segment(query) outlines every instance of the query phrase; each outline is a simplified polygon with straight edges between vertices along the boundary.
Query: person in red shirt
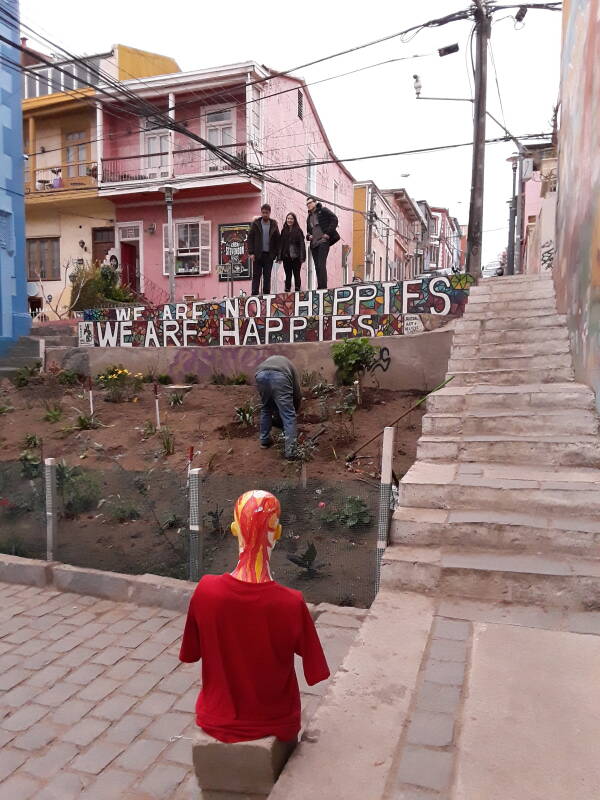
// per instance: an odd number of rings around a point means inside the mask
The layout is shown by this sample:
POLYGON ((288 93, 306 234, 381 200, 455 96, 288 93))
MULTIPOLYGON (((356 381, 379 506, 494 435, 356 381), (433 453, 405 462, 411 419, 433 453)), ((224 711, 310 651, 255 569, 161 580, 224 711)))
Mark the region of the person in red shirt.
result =
POLYGON ((202 687, 196 703, 196 722, 206 733, 223 742, 249 741, 272 735, 283 741, 295 741, 301 726, 300 694, 294 667, 294 653, 302 657, 304 674, 308 684, 313 685, 329 677, 330 672, 313 622, 301 592, 284 587, 273 580, 269 566, 270 552, 281 535, 279 500, 268 492, 253 490, 244 494, 236 501, 231 529, 239 544, 239 561, 232 573, 204 576, 198 584, 190 601, 179 659, 184 662, 195 662, 202 659, 202 687))

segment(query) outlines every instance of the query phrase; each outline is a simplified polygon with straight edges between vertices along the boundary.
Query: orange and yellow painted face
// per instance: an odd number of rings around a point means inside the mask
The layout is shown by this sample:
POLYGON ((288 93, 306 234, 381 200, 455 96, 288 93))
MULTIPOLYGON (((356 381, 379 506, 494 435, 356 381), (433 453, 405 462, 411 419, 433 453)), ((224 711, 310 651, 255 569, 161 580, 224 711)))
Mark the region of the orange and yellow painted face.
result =
POLYGON ((231 532, 238 540, 240 554, 238 564, 231 574, 239 580, 254 583, 272 581, 269 565, 270 554, 275 542, 281 537, 281 527, 279 520, 281 510, 280 503, 274 495, 260 490, 253 490, 245 493, 237 499, 234 509, 234 520, 231 525, 231 532))

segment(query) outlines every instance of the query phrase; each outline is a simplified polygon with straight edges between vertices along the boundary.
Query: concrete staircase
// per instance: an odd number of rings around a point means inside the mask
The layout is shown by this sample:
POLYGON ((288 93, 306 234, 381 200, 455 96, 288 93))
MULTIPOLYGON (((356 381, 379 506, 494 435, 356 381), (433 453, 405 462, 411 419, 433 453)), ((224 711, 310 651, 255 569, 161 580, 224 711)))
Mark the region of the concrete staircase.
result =
POLYGON ((16 341, 0 358, 0 379, 13 377, 19 369, 25 366, 34 366, 43 362, 43 346, 38 339, 31 336, 25 336, 16 341))
POLYGON ((600 449, 599 424, 591 389, 574 381, 565 320, 557 314, 552 279, 549 273, 538 276, 518 276, 489 279, 472 289, 466 313, 456 328, 448 373, 455 376, 450 385, 429 398, 415 464, 402 479, 399 504, 392 520, 391 545, 385 553, 382 581, 399 588, 477 599, 590 608, 600 604, 600 449))

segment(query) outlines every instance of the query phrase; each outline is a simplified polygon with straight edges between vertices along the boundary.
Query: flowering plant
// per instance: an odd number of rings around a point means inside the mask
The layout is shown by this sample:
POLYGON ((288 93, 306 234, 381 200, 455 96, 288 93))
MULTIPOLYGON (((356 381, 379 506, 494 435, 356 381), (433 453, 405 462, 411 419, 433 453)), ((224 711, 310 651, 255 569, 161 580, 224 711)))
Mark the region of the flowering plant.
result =
POLYGON ((106 395, 105 399, 109 402, 122 402, 135 400, 143 384, 143 377, 142 373, 132 373, 121 365, 116 365, 108 368, 102 373, 97 376, 97 383, 106 390, 106 395))

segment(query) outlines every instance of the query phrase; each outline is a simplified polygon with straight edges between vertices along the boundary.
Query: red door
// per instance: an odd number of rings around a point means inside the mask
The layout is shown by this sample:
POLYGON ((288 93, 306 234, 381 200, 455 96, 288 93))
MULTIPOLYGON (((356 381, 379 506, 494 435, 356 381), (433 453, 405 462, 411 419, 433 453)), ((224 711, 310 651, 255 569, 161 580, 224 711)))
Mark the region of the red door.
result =
POLYGON ((121 243, 121 281, 122 285, 127 286, 136 292, 138 288, 137 283, 137 247, 129 243, 121 243))

